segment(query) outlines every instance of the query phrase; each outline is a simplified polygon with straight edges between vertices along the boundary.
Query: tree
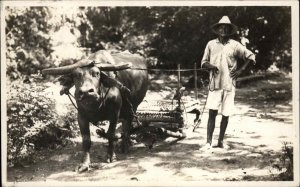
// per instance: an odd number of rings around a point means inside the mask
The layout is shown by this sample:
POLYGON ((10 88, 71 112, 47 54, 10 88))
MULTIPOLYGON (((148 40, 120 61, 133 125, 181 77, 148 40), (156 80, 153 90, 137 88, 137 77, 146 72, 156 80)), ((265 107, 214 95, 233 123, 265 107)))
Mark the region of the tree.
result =
POLYGON ((7 49, 6 53, 7 61, 7 74, 10 78, 15 79, 19 78, 23 75, 28 75, 33 73, 37 73, 38 70, 43 68, 51 60, 50 55, 52 51, 50 42, 49 31, 51 28, 47 21, 48 21, 51 15, 50 15, 47 7, 24 7, 26 8, 7 7, 6 10, 7 13, 5 18, 6 22, 6 45, 7 49))
POLYGON ((28 75, 52 64, 54 60, 51 56, 53 47, 50 41, 52 31, 58 29, 67 22, 71 24, 70 32, 79 30, 78 41, 79 45, 74 47, 90 49, 92 53, 102 49, 117 50, 115 51, 127 50, 131 52, 138 53, 149 59, 149 65, 164 68, 175 68, 178 63, 183 68, 191 68, 196 61, 200 65, 204 49, 208 41, 216 37, 211 31, 210 26, 217 22, 224 15, 228 15, 233 23, 239 27, 239 31, 233 38, 239 41, 244 40, 248 48, 257 54, 257 65, 252 68, 256 70, 267 70, 273 63, 281 68, 291 71, 291 7, 246 7, 211 7, 189 6, 173 7, 75 7, 73 16, 66 16, 65 13, 55 12, 56 16, 64 17, 64 23, 52 24, 49 20, 53 15, 53 7, 27 7, 22 9, 8 6, 6 16, 7 74, 12 78, 18 78, 22 74, 28 75))

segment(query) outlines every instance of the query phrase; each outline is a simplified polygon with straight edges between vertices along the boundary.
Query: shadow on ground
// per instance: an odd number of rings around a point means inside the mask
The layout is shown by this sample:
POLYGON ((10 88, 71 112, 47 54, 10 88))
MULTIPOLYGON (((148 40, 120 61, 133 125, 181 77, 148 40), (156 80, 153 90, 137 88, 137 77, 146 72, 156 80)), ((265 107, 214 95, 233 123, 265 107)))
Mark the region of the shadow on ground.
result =
MULTIPOLYGON (((227 180, 231 181, 240 180, 274 180, 278 171, 275 171, 272 164, 279 158, 281 154, 280 150, 275 150, 268 149, 268 146, 262 144, 254 145, 249 145, 241 141, 242 136, 228 135, 227 139, 228 149, 213 148, 210 150, 203 151, 199 149, 204 138, 202 133, 206 129, 201 127, 194 133, 187 129, 189 136, 185 139, 179 141, 173 138, 169 138, 156 144, 154 148, 150 150, 141 144, 135 144, 131 149, 130 154, 125 155, 117 151, 118 161, 108 164, 104 162, 106 151, 106 142, 97 142, 93 144, 91 151, 92 166, 90 170, 84 173, 79 174, 74 170, 76 166, 81 160, 81 143, 68 146, 59 150, 50 153, 40 160, 35 163, 24 168, 10 168, 8 171, 9 181, 84 181, 113 180, 139 180, 144 181, 151 180, 156 180, 162 176, 164 180, 180 180, 195 181, 212 180, 210 181, 227 180)), ((249 137, 259 140, 261 137, 256 133, 248 133, 249 137)))
MULTIPOLYGON (((201 150, 206 137, 206 131, 207 111, 203 115, 202 123, 199 128, 192 132, 192 125, 186 130, 187 138, 179 141, 171 138, 158 142, 151 151, 142 144, 135 144, 127 156, 117 151, 118 161, 108 164, 104 162, 107 141, 103 140, 94 141, 91 151, 91 157, 92 165, 91 170, 80 174, 75 172, 75 168, 81 161, 81 143, 76 142, 60 149, 49 152, 44 152, 31 164, 22 167, 8 168, 8 181, 84 181, 127 180, 150 181, 164 180, 205 181, 269 181, 276 180, 276 176, 280 173, 274 166, 282 154, 281 148, 283 142, 292 140, 290 135, 294 132, 292 125, 291 79, 280 77, 272 81, 266 80, 249 84, 237 90, 236 95, 237 112, 228 128, 226 140, 229 147, 225 149, 215 148, 208 150, 201 150)), ((176 86, 176 77, 172 76, 166 81, 158 82, 152 86, 159 90, 159 96, 163 98, 171 98, 176 86), (167 82, 173 82, 173 87, 165 87, 162 91, 160 85, 172 85, 167 82)), ((206 98, 207 90, 201 88, 198 93, 201 104, 201 111, 206 98)), ((216 124, 214 140, 218 138, 218 124, 216 124)), ((184 96, 193 96, 192 90, 187 90, 184 96)))

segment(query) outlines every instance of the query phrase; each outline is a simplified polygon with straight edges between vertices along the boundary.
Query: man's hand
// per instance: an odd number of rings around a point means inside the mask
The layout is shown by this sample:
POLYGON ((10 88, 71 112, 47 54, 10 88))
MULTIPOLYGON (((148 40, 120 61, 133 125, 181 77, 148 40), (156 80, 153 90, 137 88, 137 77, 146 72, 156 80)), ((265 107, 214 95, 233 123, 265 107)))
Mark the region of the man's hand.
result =
POLYGON ((214 67, 211 67, 211 71, 215 74, 218 74, 219 73, 219 69, 217 67, 212 65, 214 67))
POLYGON ((236 79, 242 74, 243 70, 244 69, 235 70, 237 69, 233 70, 230 72, 230 77, 232 77, 232 79, 236 79))
POLYGON ((254 64, 256 64, 254 63, 256 62, 251 59, 247 59, 242 67, 238 70, 235 69, 230 72, 230 76, 234 79, 237 79, 247 67, 250 63, 250 62, 254 64))
POLYGON ((203 63, 203 67, 208 69, 214 73, 214 74, 218 74, 219 73, 219 69, 215 66, 209 63, 205 63, 204 65, 203 63))

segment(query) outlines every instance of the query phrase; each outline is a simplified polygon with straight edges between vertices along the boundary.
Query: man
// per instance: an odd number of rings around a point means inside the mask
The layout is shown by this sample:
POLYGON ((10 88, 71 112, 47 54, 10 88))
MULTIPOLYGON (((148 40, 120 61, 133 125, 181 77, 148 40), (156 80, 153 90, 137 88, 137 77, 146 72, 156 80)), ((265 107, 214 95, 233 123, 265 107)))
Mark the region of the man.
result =
POLYGON ((223 140, 229 119, 229 117, 232 113, 234 105, 235 87, 236 78, 239 77, 251 61, 255 64, 255 55, 244 46, 235 40, 230 39, 230 36, 234 34, 237 30, 236 26, 232 24, 227 16, 223 16, 220 21, 212 26, 212 31, 218 35, 216 39, 209 41, 205 49, 202 61, 202 68, 206 68, 210 70, 210 76, 209 91, 207 101, 207 107, 209 110, 209 117, 207 127, 207 140, 205 146, 200 149, 209 149, 212 145, 212 138, 215 126, 215 121, 220 105, 222 116, 220 127, 220 132, 218 142, 216 147, 224 148, 223 140), (237 59, 241 59, 245 62, 241 68, 237 70, 237 59))

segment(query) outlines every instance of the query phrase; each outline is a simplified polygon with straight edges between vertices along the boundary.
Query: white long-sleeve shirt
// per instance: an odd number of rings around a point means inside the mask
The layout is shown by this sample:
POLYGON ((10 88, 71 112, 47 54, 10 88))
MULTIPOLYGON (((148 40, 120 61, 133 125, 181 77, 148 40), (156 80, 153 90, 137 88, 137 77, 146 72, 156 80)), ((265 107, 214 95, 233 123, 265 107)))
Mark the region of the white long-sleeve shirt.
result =
POLYGON ((221 43, 218 38, 213 40, 209 41, 205 49, 203 57, 201 63, 201 68, 205 63, 209 63, 215 66, 219 69, 219 73, 213 77, 212 72, 210 74, 210 80, 212 80, 210 83, 210 87, 216 90, 223 89, 229 91, 231 91, 233 83, 235 84, 234 80, 230 77, 230 72, 237 68, 237 61, 239 58, 244 61, 248 59, 255 62, 255 56, 253 53, 240 43, 234 40, 230 39, 224 44, 221 43))

